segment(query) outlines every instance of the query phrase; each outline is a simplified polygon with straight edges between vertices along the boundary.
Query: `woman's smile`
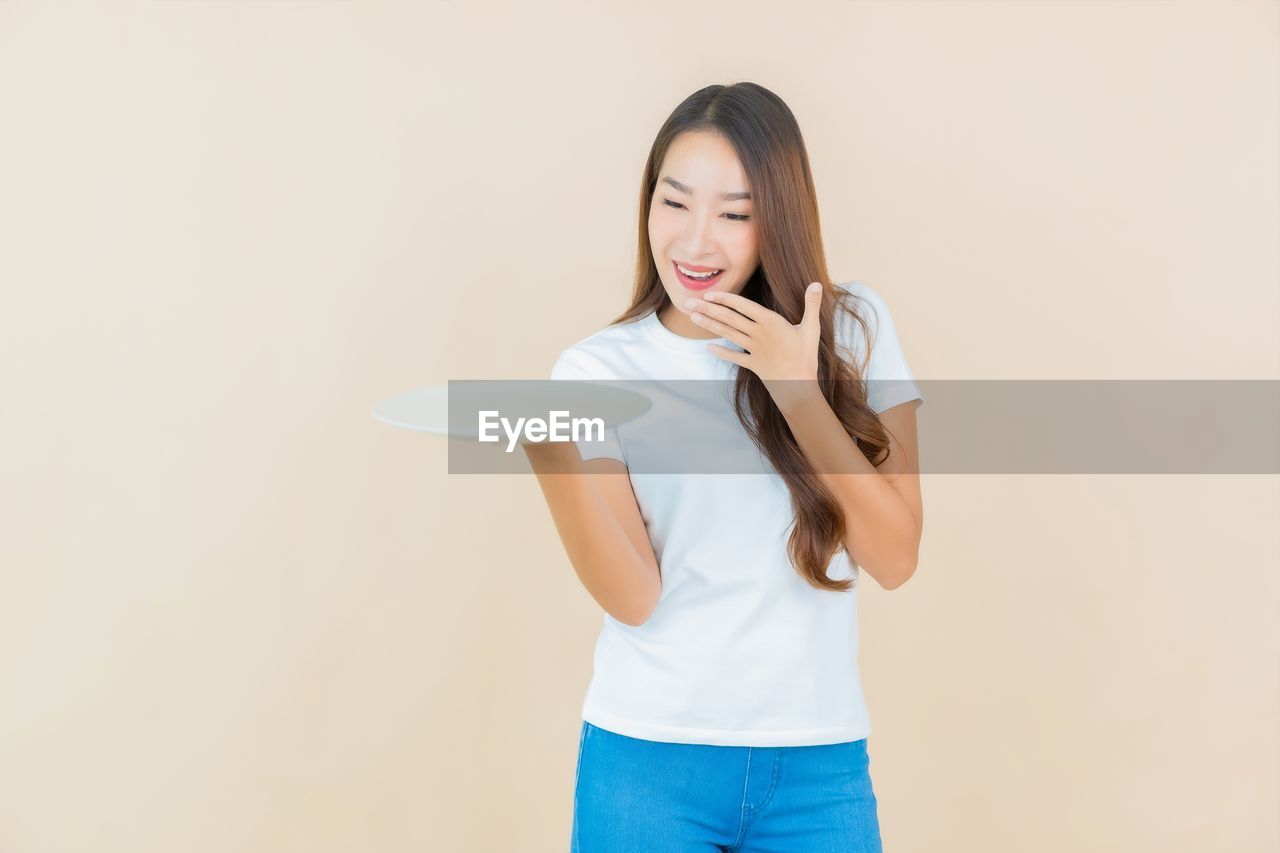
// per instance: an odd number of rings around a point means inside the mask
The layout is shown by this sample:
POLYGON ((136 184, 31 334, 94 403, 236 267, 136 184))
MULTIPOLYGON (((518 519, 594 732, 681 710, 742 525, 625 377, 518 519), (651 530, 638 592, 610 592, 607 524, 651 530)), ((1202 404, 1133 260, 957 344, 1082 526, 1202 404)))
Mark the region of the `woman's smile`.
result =
POLYGON ((684 272, 681 266, 678 262, 673 261, 672 265, 678 279, 685 288, 691 290, 704 290, 710 287, 721 278, 724 270, 722 269, 707 277, 692 278, 684 272))

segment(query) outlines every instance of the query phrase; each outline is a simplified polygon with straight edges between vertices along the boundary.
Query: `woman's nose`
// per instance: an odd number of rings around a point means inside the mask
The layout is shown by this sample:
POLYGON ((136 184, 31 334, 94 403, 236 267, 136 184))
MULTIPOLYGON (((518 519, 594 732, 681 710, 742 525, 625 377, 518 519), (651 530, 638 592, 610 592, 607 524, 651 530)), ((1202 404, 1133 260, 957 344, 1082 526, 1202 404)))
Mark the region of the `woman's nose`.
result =
POLYGON ((690 217, 689 224, 685 230, 684 241, 689 262, 695 262, 696 258, 701 257, 707 254, 705 250, 709 241, 709 225, 699 217, 690 217))

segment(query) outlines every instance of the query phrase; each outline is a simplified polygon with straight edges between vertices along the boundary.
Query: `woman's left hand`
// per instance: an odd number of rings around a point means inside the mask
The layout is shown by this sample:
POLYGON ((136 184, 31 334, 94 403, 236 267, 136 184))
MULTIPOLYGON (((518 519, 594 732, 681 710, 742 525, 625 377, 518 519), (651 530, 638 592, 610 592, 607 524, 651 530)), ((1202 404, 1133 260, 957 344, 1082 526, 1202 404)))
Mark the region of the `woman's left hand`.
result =
POLYGON ((780 408, 799 402, 816 391, 820 334, 820 310, 824 289, 817 281, 806 289, 803 315, 800 324, 793 324, 781 315, 739 294, 710 290, 700 299, 694 298, 686 301, 686 307, 692 309, 691 319, 700 326, 743 347, 747 352, 743 353, 715 344, 709 344, 708 349, 717 356, 751 370, 760 378, 780 408))

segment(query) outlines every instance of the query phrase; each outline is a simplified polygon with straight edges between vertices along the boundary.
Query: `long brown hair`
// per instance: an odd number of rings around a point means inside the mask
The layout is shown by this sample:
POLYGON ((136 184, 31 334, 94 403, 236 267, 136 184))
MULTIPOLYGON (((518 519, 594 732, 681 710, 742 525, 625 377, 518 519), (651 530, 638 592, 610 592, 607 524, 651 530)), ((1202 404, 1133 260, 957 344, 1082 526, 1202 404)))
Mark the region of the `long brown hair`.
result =
MULTIPOLYGON (((839 355, 834 332, 837 311, 844 310, 861 328, 866 341, 869 327, 861 312, 845 298, 853 294, 831 285, 822 242, 816 195, 802 135, 792 112, 778 96, 756 83, 740 82, 729 85, 712 85, 695 92, 678 105, 659 130, 650 150, 641 181, 636 272, 631 305, 609 325, 627 322, 663 308, 670 302, 656 267, 648 234, 648 218, 661 166, 670 145, 682 133, 696 131, 718 133, 734 147, 749 183, 758 238, 759 266, 740 293, 797 324, 804 312, 804 292, 809 282, 822 282, 824 290, 820 314, 819 387, 846 431, 866 457, 878 465, 889 456, 889 439, 876 413, 869 408, 862 379, 871 350, 870 344, 857 365, 839 355)), ((844 592, 854 586, 854 579, 834 580, 825 574, 831 559, 844 545, 847 521, 839 504, 802 452, 763 382, 749 369, 736 370, 735 411, 740 422, 788 486, 797 518, 788 543, 788 553, 798 574, 817 589, 844 592)))

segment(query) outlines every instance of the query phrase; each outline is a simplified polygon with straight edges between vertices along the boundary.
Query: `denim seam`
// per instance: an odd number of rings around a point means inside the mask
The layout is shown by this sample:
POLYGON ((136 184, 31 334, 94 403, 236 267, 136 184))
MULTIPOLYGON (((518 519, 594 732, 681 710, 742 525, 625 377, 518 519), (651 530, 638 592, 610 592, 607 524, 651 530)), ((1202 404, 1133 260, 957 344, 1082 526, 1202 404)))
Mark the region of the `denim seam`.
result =
POLYGON ((764 800, 758 806, 753 808, 753 816, 758 813, 763 812, 771 801, 775 790, 779 767, 782 755, 781 749, 775 751, 773 767, 770 786, 764 800))
POLYGON ((742 843, 745 833, 746 826, 752 808, 746 802, 749 784, 751 760, 754 748, 748 747, 746 771, 744 777, 743 796, 740 811, 739 831, 734 841, 730 846, 730 850, 735 849, 742 843))
POLYGON ((575 817, 572 821, 573 827, 571 842, 572 851, 579 851, 579 840, 578 836, 579 828, 577 816, 578 812, 578 791, 585 741, 591 725, 584 720, 580 735, 578 753, 575 771, 573 801, 573 809, 575 817))
POLYGON ((577 786, 581 771, 582 760, 585 742, 591 723, 584 721, 581 731, 575 770, 575 791, 577 786))
POLYGON ((774 760, 771 777, 770 786, 763 801, 756 806, 747 806, 748 815, 743 827, 744 831, 749 828, 760 814, 764 812, 771 801, 775 789, 782 752, 779 750, 774 752, 774 760))

